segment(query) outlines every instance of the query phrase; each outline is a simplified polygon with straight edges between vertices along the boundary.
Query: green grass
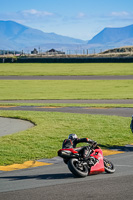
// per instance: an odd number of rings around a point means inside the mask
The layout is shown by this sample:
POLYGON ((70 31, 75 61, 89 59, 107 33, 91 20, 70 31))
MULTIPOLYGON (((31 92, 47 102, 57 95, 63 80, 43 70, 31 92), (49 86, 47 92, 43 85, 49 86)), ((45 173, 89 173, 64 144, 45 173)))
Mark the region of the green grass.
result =
POLYGON ((72 75, 133 75, 133 63, 1 63, 0 66, 0 75, 21 75, 19 76, 26 75, 72 75))
MULTIPOLYGON (((21 163, 28 160, 32 160, 57 156, 57 150, 61 148, 63 139, 67 137, 69 133, 76 133, 80 137, 88 137, 95 140, 107 148, 114 145, 122 146, 123 145, 133 143, 133 136, 129 128, 131 119, 122 117, 113 116, 93 115, 61 113, 53 113, 26 111, 0 111, 0 116, 18 118, 29 120, 36 124, 36 126, 30 129, 14 134, 0 137, 0 165, 5 165, 15 163, 21 163)), ((52 81, 46 80, 42 81, 36 80, 24 80, 26 81, 18 80, 0 80, 0 100, 25 99, 124 99, 133 98, 132 88, 133 84, 133 80, 119 80, 99 81, 101 80, 91 81, 87 80, 75 81, 52 81)), ((0 65, 0 75, 133 75, 133 63, 103 63, 88 63, 76 64, 33 64, 34 63, 24 64, 5 63, 0 65)), ((36 105, 61 106, 105 106, 114 107, 117 105, 87 104, 37 104, 36 105)), ((132 107, 133 105, 123 105, 123 107, 132 107)), ((17 105, 26 105, 24 104, 14 104, 17 105)), ((26 104, 27 105, 34 105, 36 104, 26 104)))
POLYGON ((104 81, 98 80, 80 80, 82 81, 74 80, 32 80, 34 81, 28 80, 0 80, 0 98, 1 100, 16 99, 132 99, 133 97, 132 87, 133 85, 133 80, 102 80, 104 81))
POLYGON ((0 103, 0 106, 32 106, 39 107, 37 106, 44 107, 91 107, 110 108, 120 107, 123 108, 123 107, 128 108, 132 108, 133 106, 133 104, 92 104, 94 103, 90 104, 82 103, 83 104, 75 103, 77 104, 73 103, 0 103))
POLYGON ((133 143, 133 136, 129 128, 131 119, 127 118, 114 116, 92 115, 75 114, 63 113, 54 113, 26 111, 0 111, 0 116, 18 118, 29 120, 36 124, 33 128, 14 134, 0 137, 0 165, 5 165, 15 163, 23 163, 24 161, 45 158, 49 158, 57 156, 57 150, 61 148, 63 140, 68 137, 69 133, 76 133, 80 137, 87 137, 95 140, 106 147, 108 147, 116 145, 121 146, 127 144, 133 143))

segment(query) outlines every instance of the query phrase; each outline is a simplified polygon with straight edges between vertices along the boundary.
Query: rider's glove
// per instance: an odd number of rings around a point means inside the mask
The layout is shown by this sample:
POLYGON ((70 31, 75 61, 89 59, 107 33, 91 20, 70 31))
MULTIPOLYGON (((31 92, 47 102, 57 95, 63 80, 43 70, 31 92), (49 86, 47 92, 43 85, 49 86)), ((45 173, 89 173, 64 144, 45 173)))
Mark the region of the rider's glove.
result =
POLYGON ((97 142, 95 140, 93 143, 93 147, 96 147, 97 146, 97 142))
POLYGON ((94 147, 95 147, 97 146, 97 142, 93 140, 89 140, 89 144, 90 142, 93 146, 94 147))

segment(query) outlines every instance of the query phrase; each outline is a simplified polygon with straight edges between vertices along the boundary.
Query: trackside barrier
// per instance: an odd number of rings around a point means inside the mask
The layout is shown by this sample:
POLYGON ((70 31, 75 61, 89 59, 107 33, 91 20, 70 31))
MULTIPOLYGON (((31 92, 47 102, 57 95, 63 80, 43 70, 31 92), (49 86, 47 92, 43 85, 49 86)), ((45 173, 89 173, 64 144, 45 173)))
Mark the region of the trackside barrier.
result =
POLYGON ((41 58, 33 58, 23 57, 25 58, 21 57, 23 58, 12 59, 14 58, 0 58, 0 63, 132 63, 133 61, 133 57, 109 57, 111 58, 103 57, 94 57, 96 58, 92 57, 81 57, 65 58, 58 57, 48 58, 49 57, 41 58))

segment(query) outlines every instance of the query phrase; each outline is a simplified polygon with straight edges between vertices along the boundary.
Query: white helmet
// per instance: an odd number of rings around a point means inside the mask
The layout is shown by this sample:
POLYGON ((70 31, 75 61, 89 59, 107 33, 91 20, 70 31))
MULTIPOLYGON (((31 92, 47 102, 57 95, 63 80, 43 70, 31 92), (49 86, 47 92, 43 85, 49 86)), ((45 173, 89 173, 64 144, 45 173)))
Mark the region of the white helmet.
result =
POLYGON ((73 140, 77 138, 78 138, 76 134, 70 134, 68 137, 68 139, 72 139, 73 140))

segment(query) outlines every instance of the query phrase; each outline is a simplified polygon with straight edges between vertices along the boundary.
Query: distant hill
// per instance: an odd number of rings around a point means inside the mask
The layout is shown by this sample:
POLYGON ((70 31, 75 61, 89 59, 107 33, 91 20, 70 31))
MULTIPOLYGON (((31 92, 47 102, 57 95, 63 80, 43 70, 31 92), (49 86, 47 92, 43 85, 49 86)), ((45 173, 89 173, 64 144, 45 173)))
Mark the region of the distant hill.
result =
POLYGON ((28 27, 12 21, 0 21, 0 49, 13 49, 20 50, 28 48, 31 49, 34 47, 44 46, 45 48, 45 45, 48 46, 54 47, 54 44, 57 44, 57 46, 63 46, 64 44, 71 45, 78 44, 82 44, 86 43, 86 42, 82 40, 69 37, 63 36, 53 33, 46 33, 42 31, 28 27))
POLYGON ((129 25, 131 26, 128 26, 120 28, 106 28, 104 29, 90 40, 88 42, 89 45, 93 45, 92 44, 96 46, 96 45, 98 46, 103 45, 101 46, 114 47, 112 48, 123 46, 129 46, 133 45, 133 25, 129 25))
POLYGON ((35 48, 39 48, 44 51, 48 50, 53 48, 59 50, 67 50, 73 52, 70 50, 74 50, 82 48, 82 50, 85 49, 89 49, 89 52, 93 53, 94 52, 104 51, 104 50, 125 46, 133 46, 133 25, 128 26, 120 28, 106 28, 104 29, 90 40, 86 41, 69 37, 60 35, 53 33, 48 33, 22 25, 13 21, 0 21, 0 50, 4 50, 29 51, 29 52, 35 48))

